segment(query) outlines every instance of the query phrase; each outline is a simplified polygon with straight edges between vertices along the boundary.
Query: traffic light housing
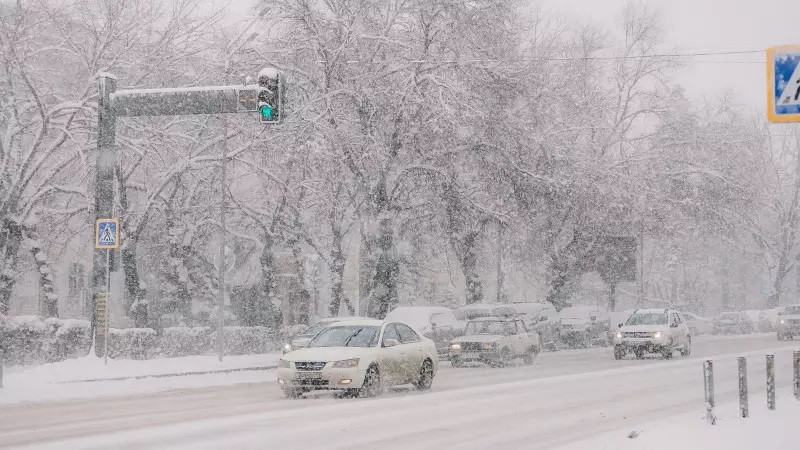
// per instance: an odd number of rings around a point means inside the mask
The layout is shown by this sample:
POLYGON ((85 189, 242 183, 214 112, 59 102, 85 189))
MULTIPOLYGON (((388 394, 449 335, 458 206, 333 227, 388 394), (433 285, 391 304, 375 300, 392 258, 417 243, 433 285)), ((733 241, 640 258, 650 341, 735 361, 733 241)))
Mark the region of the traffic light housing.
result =
POLYGON ((279 123, 282 118, 282 82, 280 73, 276 69, 270 68, 265 68, 259 73, 258 80, 259 89, 258 96, 258 106, 259 118, 261 123, 279 123))

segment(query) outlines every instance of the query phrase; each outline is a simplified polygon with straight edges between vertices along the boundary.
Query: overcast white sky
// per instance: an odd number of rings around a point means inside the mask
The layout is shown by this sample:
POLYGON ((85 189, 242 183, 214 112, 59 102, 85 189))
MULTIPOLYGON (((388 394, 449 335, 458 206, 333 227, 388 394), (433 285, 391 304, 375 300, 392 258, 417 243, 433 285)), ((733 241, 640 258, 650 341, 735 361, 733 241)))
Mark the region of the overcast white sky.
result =
MULTIPOLYGON (((711 51, 762 50, 770 46, 800 44, 800 1, 794 0, 649 0, 642 3, 650 5, 660 13, 667 45, 682 52, 711 51)), ((738 101, 762 114, 766 115, 766 72, 765 53, 745 55, 738 55, 692 58, 697 62, 689 65, 677 75, 677 79, 687 90, 691 98, 712 97, 725 90, 732 92, 738 101), (744 64, 737 63, 742 61, 757 62, 744 64)), ((611 26, 617 23, 621 8, 626 4, 626 0, 544 0, 539 3, 550 9, 577 14, 611 26)))
MULTIPOLYGON (((800 44, 800 0, 642 0, 645 4, 650 5, 660 13, 665 34, 667 48, 673 48, 682 52, 713 51, 762 50, 772 46, 800 44)), ((766 79, 765 52, 756 54, 720 56, 705 56, 687 59, 687 67, 677 75, 677 81, 683 85, 691 98, 713 97, 726 90, 732 93, 737 102, 766 116, 766 79)), ((532 0, 537 4, 549 10, 565 13, 613 27, 617 25, 620 13, 627 0, 532 0)), ((232 7, 245 15, 249 6, 253 4, 253 0, 232 0, 232 7)))

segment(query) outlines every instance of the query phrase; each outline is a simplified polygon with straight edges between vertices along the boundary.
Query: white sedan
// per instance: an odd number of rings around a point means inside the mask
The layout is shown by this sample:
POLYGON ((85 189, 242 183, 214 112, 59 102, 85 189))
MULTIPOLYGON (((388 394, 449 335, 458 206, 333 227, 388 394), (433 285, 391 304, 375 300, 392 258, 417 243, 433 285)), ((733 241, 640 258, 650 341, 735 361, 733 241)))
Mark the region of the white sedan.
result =
POLYGON ((284 354, 279 362, 277 380, 287 397, 296 398, 307 392, 315 390, 341 390, 351 395, 372 396, 379 394, 385 387, 408 384, 412 384, 419 390, 430 389, 438 367, 438 357, 434 342, 421 336, 403 322, 387 322, 369 319, 356 319, 337 322, 323 329, 303 348, 284 354))

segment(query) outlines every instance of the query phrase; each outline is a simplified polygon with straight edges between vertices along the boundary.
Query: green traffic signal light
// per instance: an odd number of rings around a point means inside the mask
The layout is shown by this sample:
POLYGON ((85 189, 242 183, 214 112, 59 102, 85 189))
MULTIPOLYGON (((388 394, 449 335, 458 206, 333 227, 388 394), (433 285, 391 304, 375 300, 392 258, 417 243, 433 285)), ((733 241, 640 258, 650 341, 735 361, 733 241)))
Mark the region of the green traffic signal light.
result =
POLYGON ((272 108, 269 104, 265 104, 260 107, 259 111, 261 115, 264 120, 272 120, 272 108))

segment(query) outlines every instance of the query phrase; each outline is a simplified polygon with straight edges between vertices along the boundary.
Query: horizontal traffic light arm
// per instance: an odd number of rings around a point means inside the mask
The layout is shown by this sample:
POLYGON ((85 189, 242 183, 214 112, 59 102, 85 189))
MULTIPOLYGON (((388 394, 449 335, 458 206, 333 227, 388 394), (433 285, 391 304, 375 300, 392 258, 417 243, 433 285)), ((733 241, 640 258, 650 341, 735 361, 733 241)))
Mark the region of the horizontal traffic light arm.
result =
POLYGON ((119 90, 110 94, 111 109, 114 115, 118 117, 208 114, 258 112, 258 93, 262 88, 256 85, 238 86, 214 86, 183 88, 119 90))

